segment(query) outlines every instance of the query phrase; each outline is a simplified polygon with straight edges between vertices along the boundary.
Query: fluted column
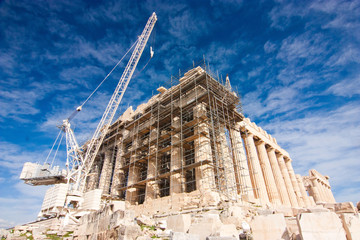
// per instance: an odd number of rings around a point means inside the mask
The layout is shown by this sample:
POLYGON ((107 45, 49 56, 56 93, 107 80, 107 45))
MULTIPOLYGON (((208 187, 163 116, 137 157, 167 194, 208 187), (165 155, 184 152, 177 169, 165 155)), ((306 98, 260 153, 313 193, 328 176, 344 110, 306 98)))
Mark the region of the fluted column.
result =
POLYGON ((272 148, 268 148, 268 155, 271 167, 274 175, 274 179, 276 183, 277 188, 282 202, 285 206, 291 206, 291 204, 288 193, 286 187, 285 182, 280 169, 277 158, 276 157, 275 150, 272 148))
POLYGON ((244 199, 253 199, 254 195, 253 194, 248 164, 246 158, 246 156, 241 136, 240 129, 240 122, 235 124, 235 129, 230 129, 230 134, 232 141, 232 146, 234 154, 234 158, 235 166, 239 165, 238 169, 239 171, 237 175, 239 179, 238 190, 243 200, 244 199))
POLYGON ((220 144, 220 150, 222 154, 223 168, 224 173, 225 177, 225 181, 227 193, 227 195, 233 197, 231 198, 236 198, 237 196, 237 190, 235 174, 234 168, 234 164, 230 155, 229 147, 228 144, 225 132, 225 126, 222 126, 220 130, 220 136, 219 136, 221 140, 219 146, 220 144))
POLYGON ((318 182, 320 186, 320 192, 321 198, 323 202, 328 202, 327 196, 326 196, 324 183, 319 180, 318 182))
POLYGON ((107 181, 110 174, 111 167, 111 163, 112 151, 108 150, 106 150, 104 154, 105 155, 104 160, 104 161, 100 177, 99 185, 99 189, 101 189, 103 193, 103 194, 107 193, 108 187, 108 181, 107 181))
POLYGON ((331 187, 328 187, 327 189, 329 197, 330 202, 332 203, 336 203, 336 201, 333 194, 331 190, 331 187))
POLYGON ((300 190, 304 203, 306 207, 311 206, 311 203, 308 195, 307 194, 301 175, 297 174, 295 175, 299 186, 300 190))
POLYGON ((89 191, 96 189, 98 185, 99 176, 99 172, 98 167, 96 164, 95 167, 94 166, 89 174, 88 173, 87 180, 86 190, 89 191))
POLYGON ((322 193, 324 197, 325 202, 330 202, 328 196, 326 189, 328 187, 324 184, 326 183, 321 182, 320 183, 322 187, 322 193))
POLYGON ((257 142, 257 146, 258 154, 262 171, 264 176, 265 183, 269 198, 272 203, 279 205, 281 204, 280 198, 277 189, 270 163, 264 142, 260 140, 260 141, 257 142))
POLYGON ((328 203, 332 202, 330 198, 329 192, 328 189, 329 189, 327 185, 326 184, 322 185, 324 186, 324 194, 325 192, 327 202, 330 202, 328 203))
POLYGON ((298 203, 300 207, 304 207, 305 205, 304 201, 301 194, 298 182, 296 178, 294 170, 291 163, 293 161, 290 159, 286 159, 285 162, 286 166, 288 170, 291 182, 293 186, 298 203))
POLYGON ((253 137, 253 134, 249 133, 245 135, 245 142, 246 148, 248 155, 248 160, 250 164, 251 169, 250 174, 252 177, 254 189, 254 195, 261 200, 262 203, 268 203, 269 199, 267 193, 265 183, 260 164, 258 155, 256 149, 253 137))
MULTIPOLYGON (((179 146, 180 138, 180 133, 176 133, 178 134, 174 134, 171 138, 172 145, 171 156, 171 171, 173 171, 181 168, 181 150, 179 146)), ((182 191, 182 178, 181 173, 175 173, 171 175, 170 180, 170 194, 177 193, 181 193, 182 191)), ((179 128, 180 126, 180 118, 175 116, 172 122, 172 126, 175 128, 179 128)))
MULTIPOLYGON (((132 165, 129 170, 128 182, 127 185, 130 186, 135 183, 137 182, 139 174, 139 167, 132 165)), ((134 204, 137 200, 137 189, 133 187, 126 190, 126 201, 131 202, 129 203, 134 204)))
POLYGON ((291 204, 292 207, 297 207, 299 206, 294 190, 290 177, 287 167, 286 167, 284 159, 282 154, 279 154, 278 157, 279 166, 282 173, 289 197, 291 204))
MULTIPOLYGON (((158 185, 155 180, 151 180, 153 181, 148 181, 146 184, 145 201, 157 198, 158 192, 158 185)), ((148 161, 148 168, 147 175, 147 179, 151 179, 155 177, 156 175, 156 159, 151 157, 150 157, 148 161)))
POLYGON ((321 202, 323 202, 323 198, 321 193, 320 188, 321 187, 317 179, 316 178, 312 180, 313 186, 312 188, 314 196, 314 199, 316 203, 321 202))
MULTIPOLYGON (((211 149, 209 129, 208 124, 203 122, 198 124, 195 128, 194 134, 200 136, 194 141, 195 155, 195 162, 212 161, 212 153, 211 149)), ((216 189, 215 183, 214 168, 208 164, 203 163, 195 169, 196 181, 196 188, 201 191, 214 190, 216 189)), ((206 117, 206 105, 203 103, 201 103, 196 106, 193 109, 194 114, 194 118, 206 117)))
POLYGON ((122 182, 125 180, 124 174, 124 170, 121 169, 122 166, 123 146, 122 142, 121 142, 117 144, 117 151, 115 161, 114 174, 111 189, 111 195, 114 197, 118 195, 119 194, 117 190, 122 182))

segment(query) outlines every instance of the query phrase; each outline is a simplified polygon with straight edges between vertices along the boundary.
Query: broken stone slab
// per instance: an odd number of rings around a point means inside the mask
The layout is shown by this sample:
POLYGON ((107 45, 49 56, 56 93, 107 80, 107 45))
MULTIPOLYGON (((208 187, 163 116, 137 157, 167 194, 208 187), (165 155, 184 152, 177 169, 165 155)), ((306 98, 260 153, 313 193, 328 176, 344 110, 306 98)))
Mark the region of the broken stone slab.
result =
POLYGON ((274 210, 268 209, 258 209, 256 210, 259 215, 269 215, 274 214, 274 210))
POLYGON ((294 216, 293 213, 293 209, 291 207, 281 206, 277 206, 275 209, 275 213, 282 214, 286 217, 290 217, 294 216))
POLYGON ((145 215, 140 215, 140 216, 135 218, 138 225, 142 225, 153 226, 155 225, 155 221, 149 217, 145 215))
POLYGON ((115 199, 112 203, 112 210, 115 212, 119 210, 125 211, 126 210, 125 201, 115 201, 115 199))
POLYGON ((290 236, 292 236, 292 239, 300 239, 300 237, 299 226, 298 228, 296 217, 286 217, 285 220, 288 231, 290 236))
POLYGON ((135 239, 137 240, 152 240, 152 238, 147 236, 140 236, 135 239))
POLYGON ((220 227, 222 224, 220 220, 219 215, 215 214, 207 214, 198 219, 195 219, 194 223, 190 226, 189 231, 190 235, 191 234, 199 235, 201 240, 205 240, 207 238, 206 237, 214 235, 219 231, 220 227))
POLYGON ((121 226, 119 230, 120 236, 119 235, 119 240, 135 240, 137 237, 142 235, 142 233, 140 227, 137 225, 133 225, 135 226, 121 226))
POLYGON ((191 215, 187 214, 179 214, 181 215, 177 215, 169 216, 167 219, 167 228, 172 230, 175 232, 185 232, 185 233, 189 230, 191 223, 191 215))
POLYGON ((180 232, 172 232, 170 236, 170 240, 200 240, 200 236, 199 235, 191 234, 180 232))
POLYGON ((235 225, 233 224, 222 224, 218 232, 218 236, 221 237, 238 237, 239 235, 239 233, 235 225))
POLYGON ((306 212, 309 213, 325 212, 330 212, 330 210, 326 208, 325 208, 320 205, 321 206, 315 206, 307 208, 306 212))
POLYGON ((156 221, 156 226, 161 229, 163 229, 163 230, 167 228, 167 224, 166 219, 160 219, 156 221))
POLYGON ((268 240, 289 239, 289 236, 288 231, 286 225, 285 219, 283 214, 273 214, 271 215, 266 215, 254 216, 250 224, 252 231, 254 240, 255 239, 266 239, 268 240))
POLYGON ((239 238, 237 237, 224 237, 214 236, 210 236, 205 239, 207 240, 236 240, 239 238))
POLYGON ((220 197, 219 193, 211 191, 206 191, 201 197, 201 205, 204 206, 216 206, 218 205, 220 201, 220 197))
POLYGON ((337 203, 335 206, 335 212, 339 214, 342 213, 352 213, 357 214, 358 212, 356 208, 355 207, 352 202, 345 202, 341 203, 337 203))
POLYGON ((343 224, 344 230, 345 228, 347 240, 355 240, 360 239, 360 220, 359 215, 355 215, 350 213, 342 213, 341 215, 341 219, 343 224))
POLYGON ((251 227, 250 226, 247 222, 243 221, 241 224, 241 227, 244 233, 248 233, 251 232, 251 227))
POLYGON ((241 222, 245 219, 246 213, 245 211, 244 213, 244 209, 238 206, 230 206, 225 210, 221 212, 220 217, 222 223, 227 224, 235 224, 235 226, 240 228, 241 226, 241 222))
POLYGON ((357 209, 355 207, 352 202, 343 202, 341 203, 322 203, 321 205, 325 208, 335 212, 339 214, 342 213, 354 213, 354 214, 358 213, 357 209))
POLYGON ((346 240, 345 231, 342 225, 341 221, 338 217, 336 213, 330 212, 317 212, 315 213, 304 213, 297 215, 297 221, 301 237, 304 240, 346 240))

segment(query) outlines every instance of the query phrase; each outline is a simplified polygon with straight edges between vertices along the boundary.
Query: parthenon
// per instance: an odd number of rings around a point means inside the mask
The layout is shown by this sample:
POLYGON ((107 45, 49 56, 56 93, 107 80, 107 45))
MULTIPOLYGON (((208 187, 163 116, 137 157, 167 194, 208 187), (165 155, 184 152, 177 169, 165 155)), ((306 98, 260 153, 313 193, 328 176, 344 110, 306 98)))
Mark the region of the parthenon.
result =
MULTIPOLYGON (((135 109, 129 107, 109 128, 99 151, 82 186, 84 192, 70 191, 66 183, 57 184, 47 190, 39 216, 39 221, 27 224, 24 228, 33 229, 42 228, 43 233, 53 229, 62 236, 72 233, 75 239, 150 239, 154 237, 177 240, 184 239, 271 239, 306 239, 347 239, 357 239, 359 221, 357 209, 350 202, 336 203, 328 177, 311 168, 307 177, 296 174, 293 165, 293 160, 288 152, 279 146, 275 138, 242 114, 240 96, 233 90, 228 75, 224 82, 204 64, 193 68, 178 77, 171 76, 170 84, 159 87, 156 94, 135 109)), ((22 174, 23 178, 34 165, 29 162, 22 174)), ((84 143, 82 150, 86 150, 88 143, 84 143)))
POLYGON ((111 127, 86 183, 86 191, 100 189, 103 198, 124 200, 131 205, 136 206, 144 205, 148 210, 150 205, 155 208, 157 204, 169 198, 173 209, 181 208, 198 199, 204 199, 211 204, 211 199, 215 196, 230 200, 257 203, 263 205, 295 207, 303 207, 312 206, 319 202, 335 202, 328 179, 312 169, 309 176, 303 177, 295 173, 289 153, 280 147, 272 136, 252 122, 241 113, 241 105, 239 97, 232 89, 229 78, 223 83, 205 67, 195 67, 178 78, 172 76, 170 88, 158 87, 158 94, 153 96, 148 102, 140 105, 134 110, 130 106, 111 127))

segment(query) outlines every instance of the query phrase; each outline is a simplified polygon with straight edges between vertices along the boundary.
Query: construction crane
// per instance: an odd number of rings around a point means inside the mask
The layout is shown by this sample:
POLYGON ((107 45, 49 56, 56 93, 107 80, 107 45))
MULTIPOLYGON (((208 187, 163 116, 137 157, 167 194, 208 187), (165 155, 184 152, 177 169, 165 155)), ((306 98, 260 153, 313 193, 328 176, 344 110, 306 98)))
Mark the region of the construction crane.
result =
MULTIPOLYGON (((86 146, 80 148, 77 142, 73 131, 71 128, 70 120, 75 116, 76 112, 81 111, 82 106, 79 106, 73 114, 69 118, 65 119, 60 127, 62 131, 66 133, 66 145, 67 151, 66 172, 60 171, 58 167, 51 168, 50 164, 41 165, 29 162, 25 163, 20 178, 30 185, 48 185, 60 183, 68 183, 69 187, 68 192, 83 192, 86 178, 90 171, 100 147, 111 124, 133 74, 145 47, 157 20, 155 12, 150 16, 142 33, 138 38, 136 45, 130 58, 120 79, 94 134, 86 146)), ((153 54, 151 47, 151 58, 153 54)))

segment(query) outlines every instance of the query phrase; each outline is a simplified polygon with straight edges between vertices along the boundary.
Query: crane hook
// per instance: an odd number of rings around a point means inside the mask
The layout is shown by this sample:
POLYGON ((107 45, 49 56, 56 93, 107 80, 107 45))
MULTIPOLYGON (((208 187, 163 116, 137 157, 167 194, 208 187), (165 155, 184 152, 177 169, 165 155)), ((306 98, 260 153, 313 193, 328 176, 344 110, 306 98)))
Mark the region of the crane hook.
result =
POLYGON ((152 58, 154 54, 154 52, 151 46, 150 47, 150 57, 152 58))

